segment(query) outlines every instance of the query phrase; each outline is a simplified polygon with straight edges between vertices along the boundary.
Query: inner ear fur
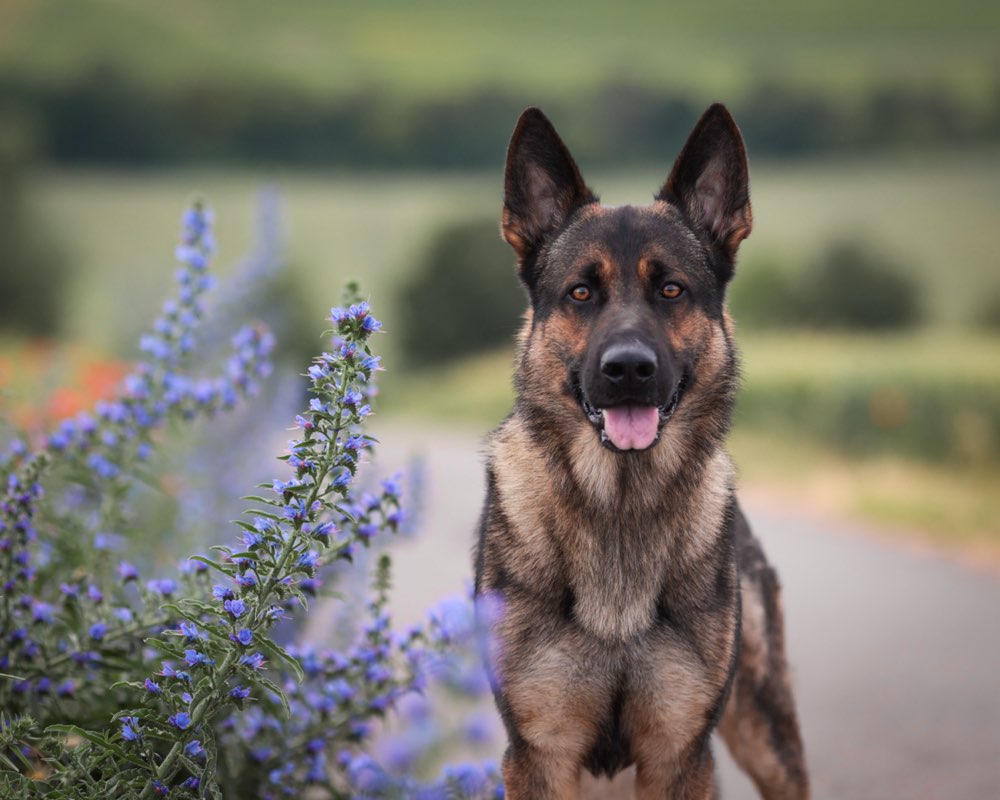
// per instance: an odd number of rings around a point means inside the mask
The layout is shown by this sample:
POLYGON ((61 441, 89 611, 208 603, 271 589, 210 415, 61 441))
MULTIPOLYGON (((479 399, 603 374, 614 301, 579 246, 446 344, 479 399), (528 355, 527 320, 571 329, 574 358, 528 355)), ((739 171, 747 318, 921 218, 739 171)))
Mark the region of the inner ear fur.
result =
POLYGON ((743 139, 735 122, 724 105, 717 103, 709 107, 694 128, 675 163, 669 177, 656 197, 679 206, 694 226, 719 248, 731 263, 734 259, 740 242, 750 234, 752 227, 752 213, 750 201, 748 167, 743 139))
POLYGON ((597 197, 586 185, 572 156, 546 116, 538 108, 528 108, 521 115, 509 143, 505 172, 504 205, 501 226, 502 236, 515 251, 525 279, 524 269, 546 237, 556 230, 579 206, 597 201, 597 197))

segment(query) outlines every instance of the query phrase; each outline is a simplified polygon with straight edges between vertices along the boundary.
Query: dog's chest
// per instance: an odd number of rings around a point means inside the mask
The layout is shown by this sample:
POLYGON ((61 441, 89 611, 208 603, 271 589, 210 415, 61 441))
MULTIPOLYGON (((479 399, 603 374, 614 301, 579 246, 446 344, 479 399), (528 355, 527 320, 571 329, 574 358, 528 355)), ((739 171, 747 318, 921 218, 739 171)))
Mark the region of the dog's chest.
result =
POLYGON ((566 578, 572 593, 572 617, 582 628, 601 639, 625 641, 648 630, 655 622, 657 606, 669 568, 671 533, 668 525, 661 523, 641 527, 634 521, 615 520, 606 516, 586 517, 574 514, 558 520, 555 533, 565 545, 567 570, 566 578))

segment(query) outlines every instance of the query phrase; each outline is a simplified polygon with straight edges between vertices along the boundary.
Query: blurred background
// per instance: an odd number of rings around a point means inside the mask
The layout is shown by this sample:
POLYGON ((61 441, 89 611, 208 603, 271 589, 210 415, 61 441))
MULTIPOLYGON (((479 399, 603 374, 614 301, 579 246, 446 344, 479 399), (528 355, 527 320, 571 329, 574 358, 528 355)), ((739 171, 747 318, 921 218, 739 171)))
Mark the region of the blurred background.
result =
POLYGON ((807 732, 827 797, 995 797, 1000 776, 964 770, 968 792, 937 790, 926 769, 995 756, 998 658, 1000 644, 984 634, 996 588, 962 600, 945 623, 938 599, 970 587, 966 572, 925 575, 921 566, 803 533, 821 516, 987 566, 1000 564, 1000 51, 1000 4, 983 0, 700 2, 471 3, 448 0, 161 2, 154 0, 1 0, 0 5, 0 415, 30 431, 112 392, 171 286, 178 216, 192 197, 204 197, 216 211, 223 289, 215 311, 225 320, 259 315, 278 332, 281 382, 255 413, 185 435, 208 446, 214 460, 168 459, 167 482, 180 497, 162 503, 192 539, 145 544, 165 562, 218 535, 218 524, 240 512, 219 502, 274 473, 273 461, 247 480, 241 470, 278 444, 302 397, 297 375, 322 344, 324 321, 347 279, 360 279, 387 331, 377 341, 386 365, 376 422, 390 465, 405 464, 410 450, 428 452, 421 516, 427 533, 400 561, 404 623, 469 577, 472 532, 481 495, 479 441, 511 408, 511 338, 525 303, 498 226, 506 141, 523 107, 541 105, 562 134, 591 184, 608 204, 649 202, 704 107, 725 101, 743 130, 750 156, 754 222, 730 293, 746 374, 730 443, 761 530, 788 579, 793 662, 801 667, 807 732), (851 785, 839 767, 877 758, 880 792, 851 785), (881 745, 907 726, 939 734, 932 750, 918 736, 887 760, 881 745), (896 682, 896 658, 934 668, 922 685, 896 682), (847 621, 877 617, 883 621, 861 638, 847 621), (926 643, 927 619, 957 638, 926 643), (913 718, 914 696, 940 698, 913 718), (947 659, 957 650, 969 655, 961 673, 947 659), (876 641, 888 652, 877 667, 869 660, 876 641), (852 606, 842 606, 843 586, 854 586, 852 606), (968 688, 958 703, 944 688, 968 688))
POLYGON ((728 0, 688 4, 591 2, 474 4, 452 1, 160 3, 149 0, 4 0, 0 8, 0 385, 7 415, 31 427, 48 411, 66 412, 112 385, 172 280, 171 251, 178 212, 193 195, 205 196, 217 211, 223 274, 256 246, 259 187, 276 187, 271 213, 289 267, 268 298, 287 311, 282 337, 291 363, 304 363, 345 278, 360 279, 386 321, 383 418, 406 416, 488 430, 510 407, 510 337, 524 301, 497 229, 505 142, 522 107, 533 103, 546 109, 606 203, 646 202, 661 183, 688 131, 709 101, 725 101, 741 126, 750 152, 755 220, 730 297, 746 362, 733 446, 745 483, 790 491, 809 504, 914 531, 945 545, 989 552, 1000 538, 1000 276, 996 240, 1000 193, 1000 6, 980 0, 895 3, 839 2, 749 4, 728 0))

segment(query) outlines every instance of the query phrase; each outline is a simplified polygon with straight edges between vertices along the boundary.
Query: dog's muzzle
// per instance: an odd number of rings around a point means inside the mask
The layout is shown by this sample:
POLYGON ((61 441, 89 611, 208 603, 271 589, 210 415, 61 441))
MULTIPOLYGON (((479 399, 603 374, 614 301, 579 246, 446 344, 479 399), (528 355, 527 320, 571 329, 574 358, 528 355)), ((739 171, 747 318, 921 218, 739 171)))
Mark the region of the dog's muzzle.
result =
POLYGON ((577 380, 574 388, 582 408, 590 423, 598 429, 601 443, 613 451, 646 450, 657 442, 663 427, 673 414, 681 398, 686 382, 686 373, 675 383, 669 379, 670 367, 665 373, 655 351, 641 341, 631 339, 612 344, 602 352, 596 369, 585 375, 583 383, 577 380), (671 389, 669 397, 663 402, 664 384, 671 389))

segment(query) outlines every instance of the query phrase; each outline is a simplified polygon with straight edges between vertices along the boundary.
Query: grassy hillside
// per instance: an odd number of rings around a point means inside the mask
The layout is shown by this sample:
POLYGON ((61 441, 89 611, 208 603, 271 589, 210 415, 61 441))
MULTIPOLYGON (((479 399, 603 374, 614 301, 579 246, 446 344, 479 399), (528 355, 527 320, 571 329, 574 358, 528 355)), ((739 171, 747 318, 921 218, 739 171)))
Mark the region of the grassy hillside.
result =
POLYGON ((881 3, 847 0, 804 4, 786 0, 760 4, 721 0, 679 5, 656 2, 603 3, 596 0, 554 3, 514 0, 500 4, 459 2, 454 0, 356 2, 244 0, 212 3, 183 0, 165 3, 154 0, 7 0, 0 8, 0 73, 66 77, 99 62, 123 65, 136 75, 162 85, 209 75, 243 83, 280 83, 334 93, 370 83, 383 84, 399 92, 440 94, 479 84, 529 88, 534 92, 571 92, 618 76, 659 86, 680 86, 706 94, 736 92, 749 81, 768 77, 780 83, 829 86, 849 91, 873 81, 919 85, 946 83, 974 93, 993 89, 1000 6, 984 1, 881 3))

